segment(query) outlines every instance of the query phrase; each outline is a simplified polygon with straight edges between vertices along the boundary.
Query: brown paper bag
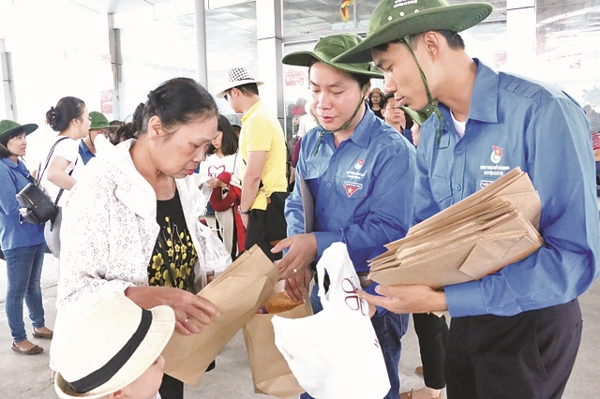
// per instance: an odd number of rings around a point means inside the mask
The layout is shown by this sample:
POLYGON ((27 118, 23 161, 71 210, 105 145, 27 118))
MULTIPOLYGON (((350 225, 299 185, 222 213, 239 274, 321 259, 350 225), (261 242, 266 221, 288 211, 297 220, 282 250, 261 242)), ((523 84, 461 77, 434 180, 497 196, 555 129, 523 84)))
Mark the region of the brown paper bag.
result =
MULTIPOLYGON (((287 362, 275 345, 274 329, 271 321, 274 314, 255 314, 251 320, 244 326, 243 331, 256 393, 271 395, 280 398, 284 398, 299 395, 305 391, 298 383, 291 371, 287 362)), ((313 314, 309 300, 305 297, 305 302, 291 310, 276 314, 279 316, 292 319, 305 317, 313 314)))
POLYGON ((164 369, 165 373, 188 384, 195 385, 199 383, 207 367, 216 357, 222 349, 243 326, 252 318, 256 311, 272 294, 273 288, 279 277, 278 272, 273 263, 267 258, 259 247, 255 245, 241 256, 225 271, 197 294, 209 300, 219 309, 220 315, 214 319, 211 325, 203 327, 200 333, 189 336, 183 335, 176 331, 163 352, 166 361, 164 369))

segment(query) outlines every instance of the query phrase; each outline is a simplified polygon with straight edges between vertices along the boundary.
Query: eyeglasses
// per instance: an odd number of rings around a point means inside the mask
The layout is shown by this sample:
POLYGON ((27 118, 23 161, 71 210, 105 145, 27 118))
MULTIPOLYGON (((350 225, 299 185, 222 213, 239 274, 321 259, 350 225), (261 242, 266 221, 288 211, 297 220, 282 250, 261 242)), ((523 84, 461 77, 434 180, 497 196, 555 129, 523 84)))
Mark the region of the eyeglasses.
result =
POLYGON ((227 102, 229 98, 229 90, 227 90, 224 95, 224 98, 227 102))

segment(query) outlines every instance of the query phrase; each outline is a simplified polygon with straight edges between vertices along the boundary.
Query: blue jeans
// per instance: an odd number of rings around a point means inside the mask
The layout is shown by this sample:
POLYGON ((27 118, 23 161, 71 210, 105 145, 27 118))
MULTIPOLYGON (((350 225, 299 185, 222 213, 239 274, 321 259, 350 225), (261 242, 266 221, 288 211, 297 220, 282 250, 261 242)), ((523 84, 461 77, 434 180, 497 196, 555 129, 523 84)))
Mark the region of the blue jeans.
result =
MULTIPOLYGON (((381 347, 386 366, 391 387, 384 399, 399 399, 400 395, 400 381, 398 371, 401 349, 401 338, 405 333, 408 327, 409 319, 408 313, 399 315, 388 311, 380 316, 375 316, 370 319, 372 323, 381 347)), ((312 307, 315 314, 319 312, 323 309, 318 293, 318 286, 314 285, 310 297, 312 307)), ((299 397, 302 399, 310 399, 312 398, 308 393, 304 393, 299 397)), ((369 385, 369 380, 364 382, 369 385)))
POLYGON ((8 322, 12 337, 14 342, 19 342, 27 339, 23 317, 23 299, 26 302, 30 318, 34 328, 42 328, 45 324, 40 283, 41 273, 44 256, 45 243, 33 246, 30 246, 4 250, 7 267, 7 278, 8 286, 5 306, 8 322))

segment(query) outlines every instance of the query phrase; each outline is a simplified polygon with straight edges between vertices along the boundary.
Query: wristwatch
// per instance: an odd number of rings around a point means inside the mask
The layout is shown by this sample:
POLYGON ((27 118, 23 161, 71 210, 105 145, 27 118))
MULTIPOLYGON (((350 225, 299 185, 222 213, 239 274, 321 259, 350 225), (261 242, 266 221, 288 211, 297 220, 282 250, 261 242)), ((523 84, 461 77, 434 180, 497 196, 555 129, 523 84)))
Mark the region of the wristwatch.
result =
POLYGON ((250 214, 250 210, 246 211, 243 211, 241 207, 241 205, 239 205, 238 208, 238 213, 242 215, 245 215, 250 214))

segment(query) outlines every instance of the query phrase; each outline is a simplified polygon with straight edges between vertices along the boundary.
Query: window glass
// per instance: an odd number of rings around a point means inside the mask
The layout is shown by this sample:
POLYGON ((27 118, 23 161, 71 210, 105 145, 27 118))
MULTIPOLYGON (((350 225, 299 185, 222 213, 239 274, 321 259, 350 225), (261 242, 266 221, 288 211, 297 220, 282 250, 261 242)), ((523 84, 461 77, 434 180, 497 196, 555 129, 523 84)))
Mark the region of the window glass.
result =
POLYGON ((139 103, 146 101, 148 92, 167 80, 176 77, 183 77, 196 78, 195 30, 193 24, 193 14, 146 22, 129 27, 121 28, 120 33, 122 64, 122 78, 119 86, 121 119, 131 122, 131 116, 139 103))
POLYGON ((537 44, 536 48, 538 79, 556 84, 576 99, 582 106, 589 105, 593 107, 596 112, 600 112, 600 1, 596 0, 585 0, 574 2, 565 0, 537 1, 536 9, 537 29, 537 44))

